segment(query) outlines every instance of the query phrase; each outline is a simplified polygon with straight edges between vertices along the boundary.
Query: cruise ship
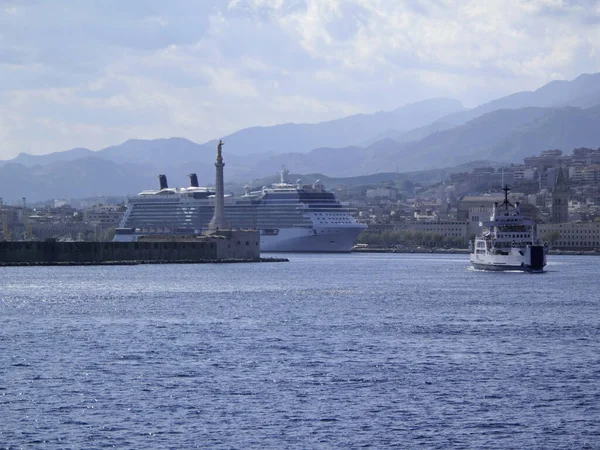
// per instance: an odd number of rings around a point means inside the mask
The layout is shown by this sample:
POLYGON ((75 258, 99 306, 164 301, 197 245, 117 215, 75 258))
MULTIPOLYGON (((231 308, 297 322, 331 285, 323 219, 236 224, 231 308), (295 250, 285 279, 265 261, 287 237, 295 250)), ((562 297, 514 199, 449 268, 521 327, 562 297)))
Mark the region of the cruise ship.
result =
POLYGON ((469 242, 470 260, 475 269, 503 271, 508 270, 542 272, 546 264, 546 257, 548 250, 548 246, 541 243, 537 236, 537 229, 536 224, 532 219, 522 216, 518 202, 514 205, 509 202, 508 198, 509 186, 504 187, 505 196, 503 204, 499 206, 497 201, 494 205, 490 220, 482 223, 483 231, 481 235, 476 237, 474 242, 469 242))
MULTIPOLYGON (((289 183, 287 170, 282 170, 280 182, 256 191, 245 188, 244 194, 236 197, 225 196, 225 215, 233 229, 259 229, 261 252, 350 252, 359 234, 368 227, 354 219, 355 210, 343 206, 332 192, 327 191, 318 179, 314 184, 289 183)), ((197 176, 190 173, 190 188, 168 188, 166 176, 160 175, 160 189, 144 191, 128 199, 127 209, 115 234, 115 241, 136 241, 140 236, 155 235, 182 235, 199 234, 206 230, 214 212, 214 189, 199 186, 197 176)))

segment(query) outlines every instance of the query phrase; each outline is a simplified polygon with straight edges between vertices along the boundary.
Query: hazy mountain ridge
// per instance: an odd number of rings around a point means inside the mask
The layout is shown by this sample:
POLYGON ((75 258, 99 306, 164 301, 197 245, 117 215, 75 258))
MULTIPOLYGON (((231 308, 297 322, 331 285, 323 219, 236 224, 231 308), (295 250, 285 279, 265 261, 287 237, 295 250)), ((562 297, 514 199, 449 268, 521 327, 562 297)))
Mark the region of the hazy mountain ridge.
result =
POLYGON ((251 153, 272 153, 276 154, 299 153, 305 153, 320 147, 334 147, 339 148, 359 145, 390 130, 408 131, 413 128, 425 125, 449 113, 464 110, 464 106, 457 100, 441 98, 436 98, 406 105, 391 111, 383 111, 370 114, 358 114, 334 120, 313 124, 295 124, 291 123, 266 127, 254 127, 241 130, 223 138, 226 143, 228 152, 241 156, 251 153))
MULTIPOLYGON (((63 161, 71 161, 96 155, 96 152, 85 148, 76 148, 60 152, 56 152, 44 155, 32 155, 25 153, 21 153, 9 162, 21 164, 25 166, 43 165, 63 161)), ((10 161, 5 161, 6 163, 10 161)))
POLYGON ((495 160, 511 162, 518 158, 536 154, 542 150, 554 148, 562 149, 566 151, 581 147, 600 147, 600 107, 596 106, 588 109, 572 108, 564 108, 554 109, 534 122, 516 131, 493 147, 489 149, 489 155, 499 154, 503 157, 495 160))
MULTIPOLYGON (((349 146, 355 146, 392 130, 406 131, 412 128, 424 125, 448 113, 464 110, 464 106, 458 100, 442 98, 436 98, 406 105, 391 111, 368 114, 359 114, 316 124, 285 124, 266 127, 254 127, 241 130, 223 138, 226 144, 225 151, 229 160, 229 170, 237 174, 236 164, 240 165, 239 172, 247 172, 248 166, 255 166, 257 160, 266 161, 273 156, 275 162, 267 162, 268 166, 278 165, 279 170, 282 164, 277 155, 309 152, 322 147, 343 148, 349 146)), ((119 145, 111 146, 95 152, 85 149, 75 149, 43 155, 31 155, 23 153, 11 161, 30 166, 58 161, 70 161, 81 157, 92 156, 120 163, 153 164, 158 171, 166 170, 173 165, 180 166, 183 162, 192 166, 200 164, 211 165, 217 142, 213 140, 202 144, 195 143, 184 138, 173 137, 151 140, 131 139, 119 145)))
MULTIPOLYGON (((54 163, 43 166, 39 165, 30 167, 17 163, 9 163, 0 168, 0 192, 13 194, 4 196, 3 200, 15 202, 26 196, 28 202, 44 201, 55 198, 80 198, 111 197, 124 198, 128 195, 134 195, 145 189, 158 189, 158 182, 153 166, 142 165, 118 164, 98 158, 90 157, 64 163, 54 163), (20 186, 18 192, 11 187, 20 186)), ((313 183, 319 179, 329 190, 341 186, 355 186, 367 184, 379 184, 390 181, 401 182, 406 180, 425 183, 442 181, 452 173, 471 170, 475 167, 494 164, 485 160, 450 168, 401 173, 388 172, 352 177, 332 177, 319 173, 301 174, 297 172, 290 174, 290 180, 302 179, 302 183, 313 183)), ((227 182, 225 187, 227 192, 241 193, 244 184, 249 184, 254 190, 279 181, 279 176, 272 175, 240 183, 227 182)), ((184 171, 177 176, 171 176, 168 183, 172 187, 181 187, 190 185, 184 171)), ((200 184, 213 186, 214 181, 200 184)))
MULTIPOLYGON (((491 161, 474 161, 454 167, 447 168, 408 172, 381 172, 373 174, 348 177, 334 177, 319 173, 310 173, 306 174, 296 173, 290 173, 289 178, 294 181, 299 178, 305 184, 311 184, 318 180, 323 183, 326 187, 331 189, 342 186, 351 186, 376 185, 388 182, 397 182, 408 181, 424 183, 433 183, 445 180, 450 174, 468 171, 472 170, 477 167, 500 166, 496 163, 491 161)), ((252 188, 258 189, 262 186, 271 184, 279 181, 279 177, 276 174, 258 179, 252 181, 252 188)))
POLYGON ((525 91, 512 94, 486 103, 474 108, 464 111, 449 114, 423 127, 419 127, 397 136, 397 140, 404 142, 422 139, 430 134, 462 125, 484 114, 501 109, 518 109, 526 107, 565 107, 570 106, 574 107, 587 108, 600 104, 600 73, 594 74, 583 74, 571 81, 561 80, 555 80, 533 91, 525 91))
POLYGON ((173 137, 166 139, 157 139, 151 140, 131 139, 119 145, 108 147, 97 152, 99 157, 119 163, 151 164, 157 167, 163 167, 171 165, 175 161, 179 163, 190 161, 210 161, 217 144, 215 140, 204 144, 198 144, 184 138, 173 137))
POLYGON ((207 157, 207 152, 212 151, 216 146, 216 142, 212 141, 201 145, 183 138, 174 137, 152 140, 130 139, 121 144, 108 147, 98 151, 94 151, 84 148, 77 148, 60 152, 56 152, 43 155, 31 155, 23 152, 13 159, 3 163, 13 162, 27 166, 44 165, 56 162, 64 162, 89 157, 107 160, 117 163, 149 164, 159 166, 169 165, 175 160, 195 158, 202 160, 207 157))
MULTIPOLYGON (((557 148, 566 151, 583 146, 600 147, 600 120, 599 107, 585 109, 570 107, 556 108, 529 107, 512 110, 501 110, 490 112, 459 126, 431 134, 420 140, 409 142, 398 142, 392 139, 383 139, 365 148, 352 147, 341 149, 322 148, 306 154, 294 155, 294 162, 300 166, 305 173, 320 172, 338 176, 353 176, 392 170, 397 167, 400 172, 445 168, 478 160, 519 163, 524 157, 534 155, 544 150, 557 148), (338 158, 341 153, 352 157, 345 159, 338 158)), ((285 162, 287 155, 280 155, 280 160, 285 162)))
MULTIPOLYGON (((357 115, 317 124, 291 124, 244 129, 223 138, 227 181, 242 183, 277 172, 285 165, 296 173, 324 173, 335 178, 394 171, 404 172, 451 167, 477 160, 520 162, 522 158, 553 147, 568 151, 581 146, 600 147, 600 74, 581 76, 572 81, 554 81, 534 91, 517 93, 485 104, 471 110, 466 110, 455 100, 435 99, 404 106, 393 111, 357 115), (419 124, 432 117, 429 125, 404 132, 399 131, 403 126, 419 124), (458 109, 458 113, 446 114, 447 110, 458 109), (281 154, 283 140, 288 144, 281 154), (341 145, 348 141, 355 141, 348 145, 341 145)), ((82 148, 40 156, 21 154, 10 162, 0 162, 0 197, 36 196, 37 189, 44 195, 79 197, 94 195, 120 195, 155 187, 157 173, 167 173, 170 186, 186 186, 188 172, 196 172, 202 184, 213 184, 216 141, 198 144, 183 138, 132 140, 95 152, 82 148), (81 196, 77 186, 73 187, 72 180, 80 180, 81 196), (97 161, 94 169, 89 161, 97 161)))
POLYGON ((364 151, 376 152, 377 157, 365 155, 362 166, 366 172, 378 171, 399 163, 402 171, 409 171, 449 167, 480 159, 502 162, 520 163, 524 157, 534 155, 544 150, 557 148, 568 152, 574 148, 586 146, 595 148, 600 146, 600 116, 598 107, 586 109, 569 107, 561 108, 549 108, 532 107, 513 110, 500 110, 485 114, 463 125, 435 133, 417 141, 401 143, 389 140, 377 143, 364 151))
POLYGON ((25 197, 30 201, 38 201, 56 198, 80 198, 109 195, 124 196, 130 193, 139 193, 141 187, 154 185, 156 177, 152 167, 140 165, 120 164, 94 157, 88 157, 70 161, 59 161, 45 165, 37 165, 29 167, 19 163, 9 162, 0 168, 0 190, 5 200, 15 200, 25 197))

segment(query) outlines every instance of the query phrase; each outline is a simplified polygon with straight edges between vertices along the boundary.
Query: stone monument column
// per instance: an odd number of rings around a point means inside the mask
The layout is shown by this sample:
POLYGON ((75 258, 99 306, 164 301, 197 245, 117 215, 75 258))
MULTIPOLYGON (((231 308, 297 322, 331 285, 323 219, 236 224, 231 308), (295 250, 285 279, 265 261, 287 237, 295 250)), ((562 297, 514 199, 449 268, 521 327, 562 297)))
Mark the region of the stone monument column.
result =
POLYGON ((208 226, 209 230, 213 231, 222 230, 229 230, 231 227, 225 216, 224 205, 224 191, 223 170, 224 164, 222 156, 222 149, 223 143, 220 139, 217 149, 217 159, 215 164, 216 170, 216 182, 215 203, 214 214, 208 226))

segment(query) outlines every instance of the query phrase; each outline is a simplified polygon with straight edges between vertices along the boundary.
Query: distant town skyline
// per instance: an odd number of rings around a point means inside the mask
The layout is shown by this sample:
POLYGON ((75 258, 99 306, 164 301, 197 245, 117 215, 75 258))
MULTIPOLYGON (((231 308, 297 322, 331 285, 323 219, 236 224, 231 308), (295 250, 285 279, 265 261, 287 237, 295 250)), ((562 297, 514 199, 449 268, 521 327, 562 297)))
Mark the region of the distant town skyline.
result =
POLYGON ((0 159, 9 159, 21 152, 44 154, 82 146, 95 150, 133 138, 151 139, 178 135, 201 143, 250 126, 266 126, 289 122, 318 122, 354 114, 388 110, 431 97, 452 97, 470 107, 516 91, 533 90, 554 79, 572 79, 581 74, 600 72, 600 2, 559 0, 420 1, 400 2, 375 0, 230 0, 121 2, 113 0, 82 2, 0 0, 0 159))

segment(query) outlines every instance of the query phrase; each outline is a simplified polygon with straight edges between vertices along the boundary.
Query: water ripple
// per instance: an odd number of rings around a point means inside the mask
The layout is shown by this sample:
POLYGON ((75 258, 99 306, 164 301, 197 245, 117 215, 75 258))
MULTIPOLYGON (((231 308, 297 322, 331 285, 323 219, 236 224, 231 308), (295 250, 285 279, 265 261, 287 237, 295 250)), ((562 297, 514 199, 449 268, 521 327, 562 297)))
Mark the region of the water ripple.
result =
POLYGON ((0 273, 0 448, 387 448, 524 448, 595 448, 600 437, 600 304, 597 293, 600 265, 589 264, 590 258, 554 257, 552 270, 542 276, 474 272, 463 259, 432 255, 297 255, 287 264, 206 265, 109 267, 11 268, 0 273))

